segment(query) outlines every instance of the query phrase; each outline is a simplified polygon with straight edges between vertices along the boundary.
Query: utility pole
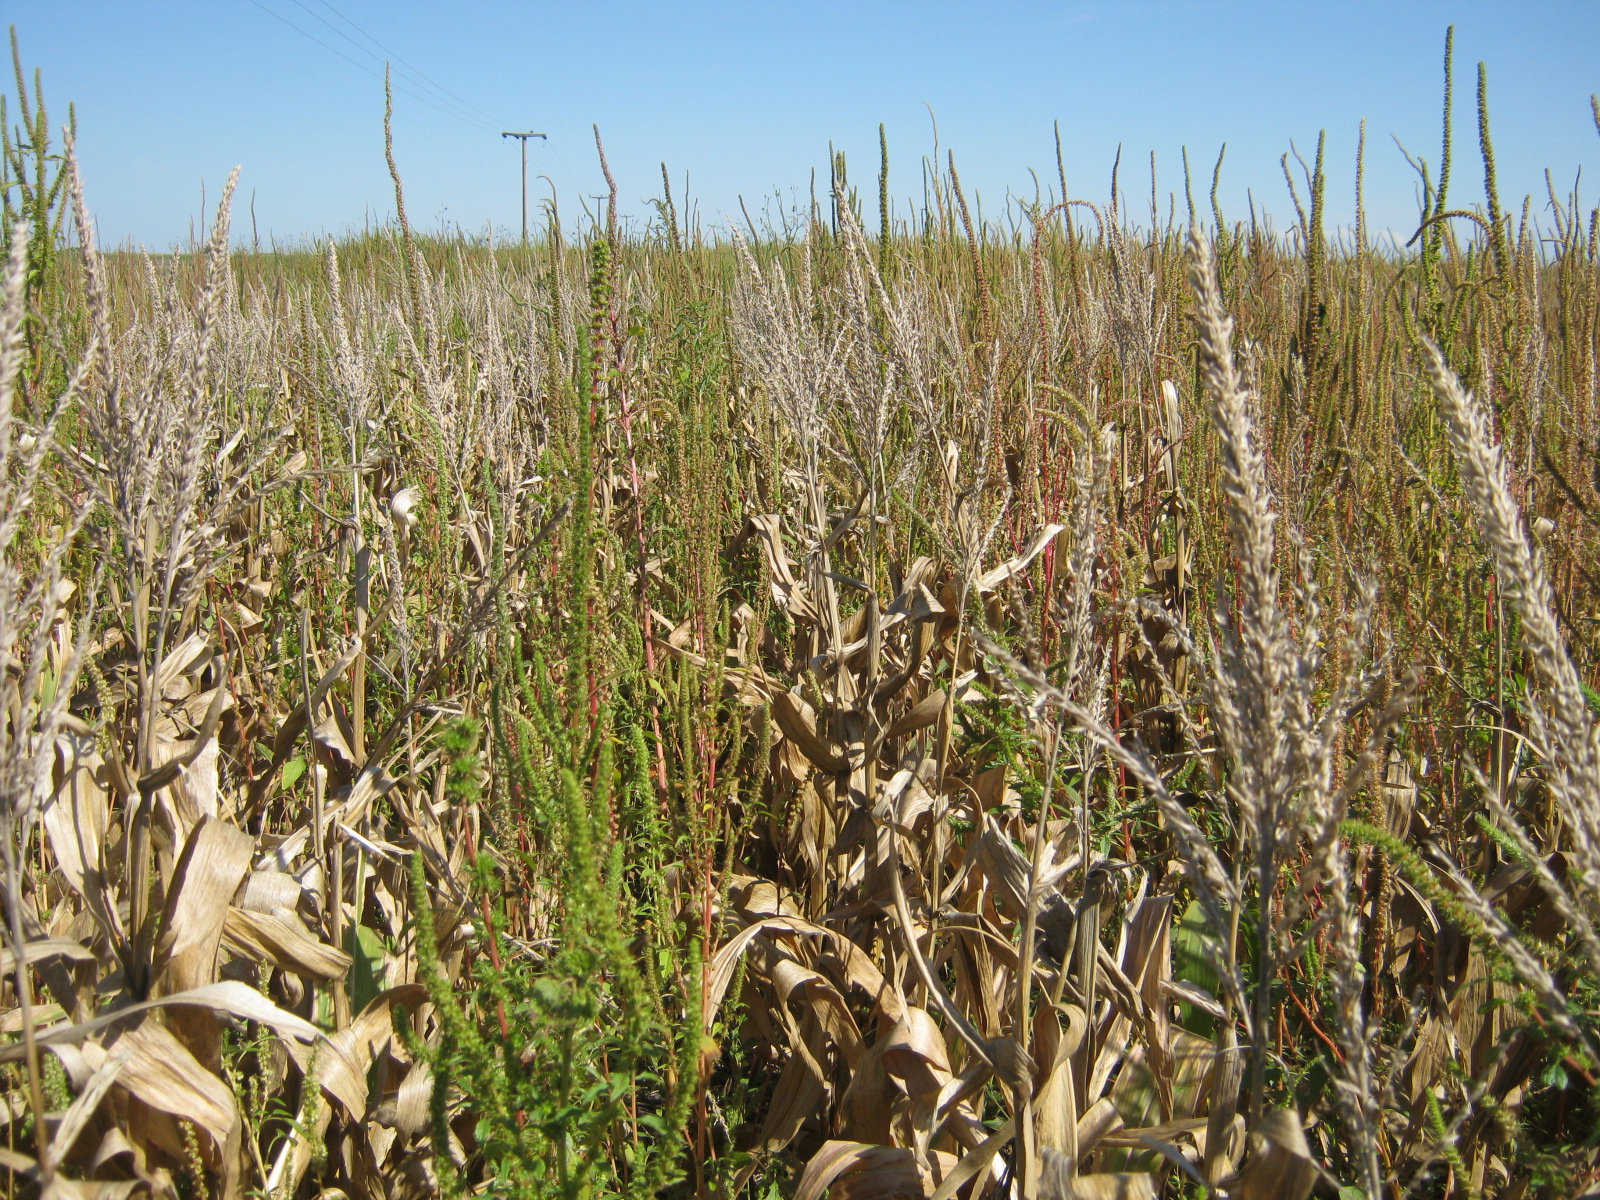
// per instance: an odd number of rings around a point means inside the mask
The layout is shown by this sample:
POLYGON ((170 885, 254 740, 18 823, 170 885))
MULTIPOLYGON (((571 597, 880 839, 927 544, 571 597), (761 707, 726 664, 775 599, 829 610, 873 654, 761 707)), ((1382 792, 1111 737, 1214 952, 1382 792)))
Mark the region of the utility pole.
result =
POLYGON ((522 241, 525 246, 528 240, 527 164, 527 141, 531 138, 547 139, 547 134, 536 132, 520 132, 506 131, 501 133, 503 138, 517 138, 521 141, 522 227, 522 241))

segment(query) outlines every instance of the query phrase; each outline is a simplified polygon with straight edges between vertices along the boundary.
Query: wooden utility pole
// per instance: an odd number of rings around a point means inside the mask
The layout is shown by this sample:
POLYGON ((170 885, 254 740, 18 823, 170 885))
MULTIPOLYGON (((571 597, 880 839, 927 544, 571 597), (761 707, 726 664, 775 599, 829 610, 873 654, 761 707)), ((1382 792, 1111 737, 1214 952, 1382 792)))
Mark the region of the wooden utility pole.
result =
POLYGON ((539 132, 520 132, 506 131, 501 133, 503 138, 518 138, 521 143, 522 225, 522 241, 525 245, 528 240, 527 160, 527 141, 531 138, 547 139, 547 135, 539 132))

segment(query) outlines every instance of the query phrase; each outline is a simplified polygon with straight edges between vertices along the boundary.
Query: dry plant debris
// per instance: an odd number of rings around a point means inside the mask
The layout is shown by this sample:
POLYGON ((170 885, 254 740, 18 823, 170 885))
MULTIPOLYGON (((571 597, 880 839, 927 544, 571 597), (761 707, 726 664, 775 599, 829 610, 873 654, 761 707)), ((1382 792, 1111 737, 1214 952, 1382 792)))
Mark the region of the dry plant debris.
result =
POLYGON ((0 1119, 8 1196, 714 1196, 1048 1198, 1575 1195, 1600 1180, 1593 1073, 1600 1068, 1600 738, 1595 717, 1600 311, 1596 217, 1554 200, 1555 238, 1491 205, 1460 243, 1447 211, 1430 212, 1416 253, 1328 245, 1319 200, 1286 237, 1252 222, 1134 228, 1116 190, 1091 233, 1073 200, 1014 228, 975 225, 951 160, 917 222, 868 238, 845 179, 797 232, 683 230, 667 197, 660 231, 550 228, 525 250, 384 235, 275 256, 229 252, 230 183, 207 243, 165 261, 97 250, 69 143, 42 227, 11 206, 26 148, 7 143, 6 278, 0 316, 0 837, 5 869, 0 1119))

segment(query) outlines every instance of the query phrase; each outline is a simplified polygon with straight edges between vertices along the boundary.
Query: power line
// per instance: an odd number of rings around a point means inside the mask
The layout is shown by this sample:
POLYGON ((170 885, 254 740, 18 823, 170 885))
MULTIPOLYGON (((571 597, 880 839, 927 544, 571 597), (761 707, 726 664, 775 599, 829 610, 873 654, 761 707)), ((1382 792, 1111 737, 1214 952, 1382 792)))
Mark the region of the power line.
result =
MULTIPOLYGON (((409 78, 412 82, 437 94, 434 98, 451 109, 458 110, 462 120, 494 122, 494 117, 454 95, 420 71, 407 65, 396 66, 396 74, 409 78)), ((292 0, 297 6, 360 53, 380 64, 388 65, 389 60, 360 43, 301 0, 292 0)), ((342 14, 328 6, 338 16, 369 41, 383 49, 383 47, 342 14)), ((390 52, 395 63, 405 62, 390 52)))
MULTIPOLYGON (((250 3, 354 67, 376 78, 383 77, 363 63, 357 61, 265 5, 259 0, 249 0, 250 3)), ((402 83, 399 90, 446 116, 475 126, 489 132, 498 132, 492 124, 466 114, 450 111, 444 108, 432 98, 406 87, 402 83)))
MULTIPOLYGON (((499 121, 492 115, 436 82, 384 43, 374 37, 328 0, 316 0, 320 4, 395 63, 403 64, 408 73, 417 77, 451 100, 492 122, 495 129, 504 129, 509 122, 499 121)), ((579 190, 578 174, 565 159, 560 150, 546 141, 546 151, 555 158, 555 169, 563 178, 565 183, 575 191, 579 190)), ((294 0, 304 7, 302 0, 294 0)))
MULTIPOLYGON (((358 42, 307 5, 303 0, 292 0, 296 5, 311 17, 354 48, 357 52, 370 58, 379 63, 385 63, 385 60, 358 42)), ((476 122, 479 118, 462 105, 451 100, 429 81, 418 79, 412 81, 441 93, 436 99, 453 110, 455 115, 464 120, 476 122)), ((412 75, 402 67, 397 73, 404 77, 412 75)))
MULTIPOLYGON (((477 114, 493 125, 504 124, 492 115, 439 84, 400 55, 372 36, 327 0, 317 0, 325 7, 393 61, 400 64, 420 80, 460 106, 477 114)), ((305 7, 301 0, 295 1, 305 7)))
MULTIPOLYGON (((465 111, 453 111, 442 106, 439 99, 418 92, 402 83, 395 85, 398 90, 442 114, 487 132, 498 132, 501 126, 482 109, 469 103, 430 79, 418 69, 412 67, 405 73, 414 76, 421 85, 433 88, 445 102, 465 111)), ((259 9, 357 69, 378 79, 384 76, 258 0, 249 1, 259 9)), ((406 61, 362 29, 326 0, 318 0, 322 5, 373 45, 402 63, 406 61)), ((389 64, 332 25, 300 0, 293 0, 297 5, 357 50, 379 62, 389 64)), ((559 151, 552 147, 553 154, 567 183, 577 189, 577 174, 559 151)))

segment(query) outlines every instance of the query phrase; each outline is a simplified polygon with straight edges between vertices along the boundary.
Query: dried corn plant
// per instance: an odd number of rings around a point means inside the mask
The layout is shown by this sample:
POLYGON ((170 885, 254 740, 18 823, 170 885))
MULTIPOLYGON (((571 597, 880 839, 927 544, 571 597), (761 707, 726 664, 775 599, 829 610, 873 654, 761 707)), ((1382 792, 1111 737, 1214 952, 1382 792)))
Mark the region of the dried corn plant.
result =
POLYGON ((1600 257, 1572 199, 1550 244, 1484 217, 1466 244, 1432 211, 1418 257, 1329 247, 1318 158, 1290 237, 1216 214, 1212 235, 1127 226, 1122 201, 1042 200, 1009 228, 977 219, 951 163, 929 162, 927 212, 868 236, 840 160, 832 194, 789 231, 745 229, 718 245, 663 203, 660 230, 561 229, 516 248, 387 233, 271 255, 230 252, 227 193, 205 246, 167 260, 98 251, 70 155, 62 173, 78 242, 55 253, 57 299, 26 303, 31 226, 12 233, 0 327, 0 760, 6 951, 0 990, 0 1158, 10 1195, 527 1196, 1072 1197, 1577 1194, 1595 1181, 1596 810, 1594 368, 1600 257))

